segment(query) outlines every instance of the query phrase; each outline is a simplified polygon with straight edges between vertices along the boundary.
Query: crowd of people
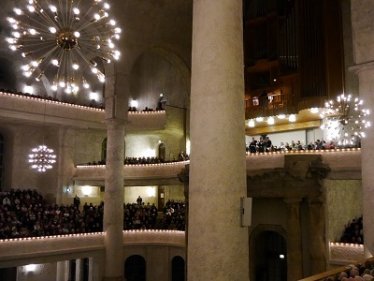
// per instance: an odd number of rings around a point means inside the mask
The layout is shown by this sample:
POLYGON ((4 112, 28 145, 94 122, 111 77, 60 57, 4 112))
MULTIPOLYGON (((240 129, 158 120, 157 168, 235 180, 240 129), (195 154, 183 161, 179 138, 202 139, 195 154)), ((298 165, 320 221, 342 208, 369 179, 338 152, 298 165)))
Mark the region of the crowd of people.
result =
POLYGON ((39 193, 33 190, 10 190, 12 191, 0 193, 0 239, 36 236, 46 236, 100 231, 102 228, 103 208, 103 204, 96 206, 85 204, 81 210, 78 204, 64 205, 48 204, 39 193))
POLYGON ((364 243, 363 232, 363 218, 362 216, 354 219, 347 224, 340 239, 340 242, 347 243, 363 244, 364 243))
MULTIPOLYGON (((78 197, 74 198, 74 203, 70 205, 65 205, 49 204, 39 193, 34 190, 11 190, 6 192, 0 192, 0 239, 29 237, 59 235, 79 233, 99 232, 103 230, 103 223, 104 203, 102 202, 96 206, 91 203, 80 206, 80 201, 78 197)), ((185 204, 180 202, 168 201, 165 206, 163 215, 159 219, 157 207, 153 204, 145 203, 138 199, 136 203, 132 203, 124 204, 124 229, 171 229, 184 230, 185 226, 185 204)))
POLYGON ((179 230, 185 230, 186 219, 186 204, 183 202, 167 201, 164 208, 164 212, 163 223, 162 221, 163 228, 179 230))
POLYGON ((131 229, 155 229, 157 225, 157 221, 158 213, 157 207, 153 204, 144 204, 138 197, 137 203, 130 203, 124 204, 124 229, 128 230, 131 229))
MULTIPOLYGON (((171 161, 165 161, 158 157, 125 157, 124 161, 124 165, 131 165, 148 164, 152 164, 169 163, 173 162, 186 161, 190 159, 188 154, 187 154, 183 152, 179 153, 178 158, 171 161)), ((86 163, 83 165, 103 165, 107 164, 105 160, 98 160, 100 161, 95 161, 86 163)))
MULTIPOLYGON (((139 112, 140 110, 137 109, 137 107, 129 106, 128 111, 131 112, 139 112)), ((140 111, 144 112, 150 112, 155 111, 154 109, 149 107, 145 107, 143 110, 140 111)), ((156 111, 163 110, 161 109, 156 109, 156 111)))
POLYGON ((318 139, 314 142, 310 142, 309 144, 303 144, 300 140, 296 141, 292 140, 291 143, 287 142, 281 142, 279 146, 273 145, 269 137, 265 136, 261 136, 259 140, 252 138, 251 142, 246 145, 246 151, 250 153, 260 153, 276 151, 291 151, 314 150, 323 150, 334 149, 337 147, 335 143, 331 141, 332 142, 327 142, 323 140, 318 139))
POLYGON ((357 264, 352 264, 346 267, 347 269, 337 274, 323 279, 323 281, 346 281, 350 280, 359 281, 373 281, 374 279, 374 258, 369 259, 363 263, 357 264))

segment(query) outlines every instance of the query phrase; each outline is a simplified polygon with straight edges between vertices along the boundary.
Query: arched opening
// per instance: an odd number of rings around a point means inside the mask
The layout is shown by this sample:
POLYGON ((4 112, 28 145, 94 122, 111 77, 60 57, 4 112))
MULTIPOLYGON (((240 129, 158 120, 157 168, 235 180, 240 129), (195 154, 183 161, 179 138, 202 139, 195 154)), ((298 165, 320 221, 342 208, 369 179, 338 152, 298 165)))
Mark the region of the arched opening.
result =
POLYGON ((175 256, 172 260, 172 281, 185 281, 185 262, 183 258, 179 256, 175 256))
POLYGON ((254 249, 255 259, 254 263, 255 277, 255 281, 287 281, 287 250, 286 241, 284 237, 278 233, 274 231, 263 231, 255 237, 254 249))
POLYGON ((125 262, 125 280, 130 281, 145 281, 146 279, 146 264, 145 260, 142 256, 138 255, 134 255, 129 257, 128 257, 125 262))

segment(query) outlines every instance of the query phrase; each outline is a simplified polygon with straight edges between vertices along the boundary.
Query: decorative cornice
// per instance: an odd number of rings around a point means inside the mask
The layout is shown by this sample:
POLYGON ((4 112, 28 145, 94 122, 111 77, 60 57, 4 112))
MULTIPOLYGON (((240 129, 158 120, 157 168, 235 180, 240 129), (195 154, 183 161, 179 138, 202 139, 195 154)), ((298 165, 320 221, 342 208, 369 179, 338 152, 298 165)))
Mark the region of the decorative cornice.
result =
POLYGON ((348 70, 355 73, 358 74, 363 71, 370 70, 374 69, 374 61, 369 61, 367 62, 366 62, 358 64, 351 66, 347 69, 350 69, 348 70))

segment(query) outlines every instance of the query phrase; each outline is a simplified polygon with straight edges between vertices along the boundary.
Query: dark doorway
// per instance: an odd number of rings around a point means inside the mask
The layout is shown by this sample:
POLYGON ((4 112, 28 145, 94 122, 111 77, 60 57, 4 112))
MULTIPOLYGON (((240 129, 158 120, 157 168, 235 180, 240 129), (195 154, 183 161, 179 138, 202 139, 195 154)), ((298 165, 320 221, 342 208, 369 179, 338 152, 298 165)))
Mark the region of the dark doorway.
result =
POLYGON ((69 271, 69 277, 68 281, 75 281, 76 279, 76 260, 70 260, 69 263, 70 270, 69 271))
POLYGON ((255 256, 255 281, 287 281, 287 262, 286 241, 283 236, 276 232, 272 231, 264 231, 258 235, 255 239, 255 256))
POLYGON ((185 281, 185 262, 183 258, 179 256, 177 256, 172 259, 172 281, 185 281))
POLYGON ((11 268, 0 268, 0 280, 9 281, 16 281, 17 279, 17 268, 15 267, 11 268))
POLYGON ((137 255, 133 255, 133 256, 128 257, 125 262, 125 280, 128 281, 145 281, 146 279, 146 264, 145 259, 141 256, 137 255))
POLYGON ((82 261, 82 280, 85 281, 89 281, 89 258, 84 258, 82 261))

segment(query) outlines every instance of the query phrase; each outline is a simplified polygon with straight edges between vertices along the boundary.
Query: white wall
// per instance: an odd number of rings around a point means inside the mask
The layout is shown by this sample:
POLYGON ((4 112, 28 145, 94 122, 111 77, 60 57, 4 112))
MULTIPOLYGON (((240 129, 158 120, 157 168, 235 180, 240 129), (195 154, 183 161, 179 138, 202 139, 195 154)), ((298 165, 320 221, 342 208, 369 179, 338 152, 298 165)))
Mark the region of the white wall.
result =
POLYGON ((142 199, 142 203, 143 201, 146 205, 148 203, 157 205, 157 200, 158 196, 157 191, 157 186, 127 186, 125 187, 124 198, 124 203, 134 203, 138 202, 136 201, 139 195, 142 199))

